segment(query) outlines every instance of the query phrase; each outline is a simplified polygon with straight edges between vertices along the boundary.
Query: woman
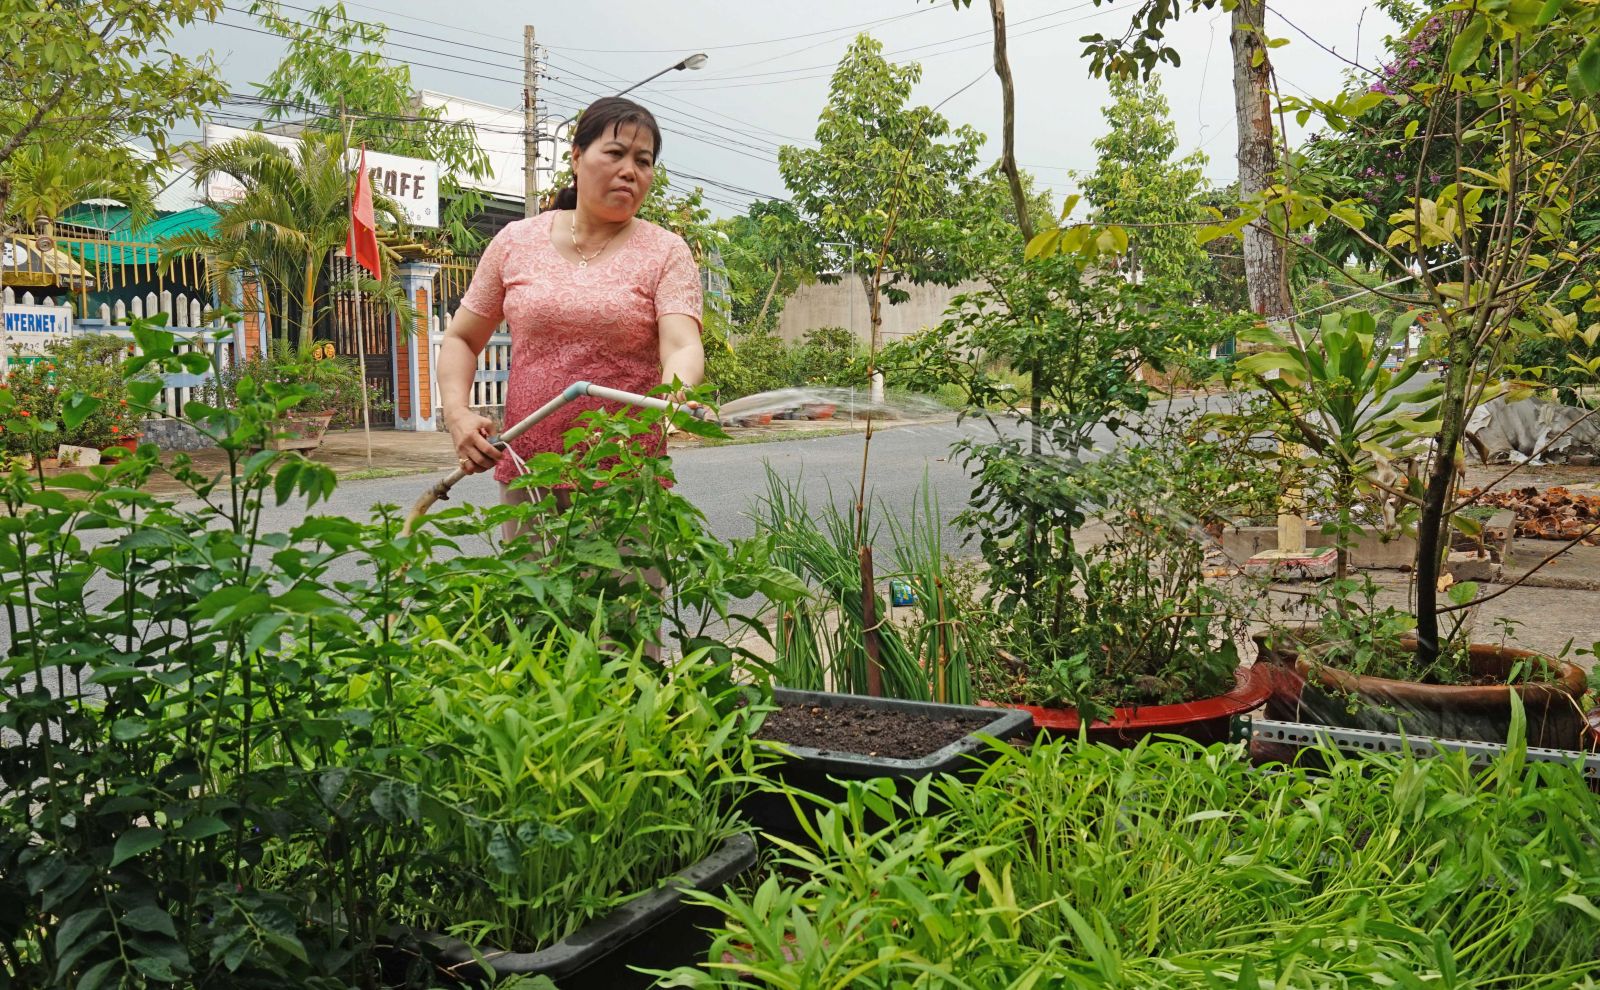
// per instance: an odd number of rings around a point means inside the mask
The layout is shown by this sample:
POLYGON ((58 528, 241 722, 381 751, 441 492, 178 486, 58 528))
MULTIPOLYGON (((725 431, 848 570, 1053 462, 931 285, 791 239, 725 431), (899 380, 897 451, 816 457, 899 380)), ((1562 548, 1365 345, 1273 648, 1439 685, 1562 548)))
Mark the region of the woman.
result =
MULTIPOLYGON (((704 354, 700 337, 702 296, 698 268, 684 239, 636 216, 651 187, 662 135, 652 113, 630 100, 608 96, 593 103, 579 118, 571 150, 572 184, 557 196, 553 210, 507 225, 488 246, 440 347, 437 373, 443 412, 463 469, 473 474, 494 468, 504 502, 527 501, 528 490, 507 488, 517 475, 515 462, 488 443, 494 423, 468 405, 478 356, 503 318, 513 340, 504 423, 514 424, 577 380, 640 393, 674 381, 697 386, 704 377, 704 354)), ((568 404, 517 438, 511 446, 524 459, 537 452, 562 452, 564 436, 582 412, 608 404, 589 399, 568 404)))

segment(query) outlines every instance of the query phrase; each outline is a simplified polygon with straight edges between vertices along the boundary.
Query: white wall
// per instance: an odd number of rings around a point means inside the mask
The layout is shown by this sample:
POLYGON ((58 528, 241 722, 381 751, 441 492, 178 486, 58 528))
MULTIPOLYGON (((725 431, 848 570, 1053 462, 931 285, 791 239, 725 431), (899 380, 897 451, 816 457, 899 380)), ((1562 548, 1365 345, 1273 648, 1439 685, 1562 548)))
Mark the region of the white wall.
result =
MULTIPOLYGON (((853 330, 858 340, 865 344, 869 341, 871 329, 867 298, 858 281, 845 279, 833 284, 816 283, 801 286, 785 304, 779 320, 778 335, 784 340, 799 341, 807 330, 828 326, 846 327, 853 330)), ((917 333, 925 327, 939 324, 951 300, 957 295, 974 292, 984 287, 980 282, 965 282, 951 288, 929 285, 908 287, 909 300, 897 305, 889 305, 885 299, 882 309, 882 330, 884 342, 888 342, 917 333)))

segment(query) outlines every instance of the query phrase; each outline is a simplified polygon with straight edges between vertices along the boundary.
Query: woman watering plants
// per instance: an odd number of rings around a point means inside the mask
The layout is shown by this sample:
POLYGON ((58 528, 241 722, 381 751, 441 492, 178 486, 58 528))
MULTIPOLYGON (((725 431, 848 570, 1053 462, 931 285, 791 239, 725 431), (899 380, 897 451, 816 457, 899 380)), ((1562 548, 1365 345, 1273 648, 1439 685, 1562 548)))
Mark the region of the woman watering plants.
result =
MULTIPOLYGON (((697 265, 684 239, 636 216, 651 187, 662 135, 652 114, 639 104, 614 96, 594 102, 579 117, 571 151, 573 183, 557 195, 553 210, 507 225, 490 243, 441 345, 437 373, 443 413, 464 472, 477 473, 494 469, 504 503, 529 501, 528 489, 508 487, 518 474, 517 462, 489 443, 495 424, 469 406, 478 356, 503 318, 512 338, 512 362, 506 396, 505 423, 516 423, 574 382, 587 381, 642 394, 662 384, 698 385, 704 377, 704 354, 700 337, 702 293, 697 265)), ((522 460, 538 452, 562 452, 563 438, 582 412, 611 404, 591 399, 569 403, 512 441, 512 449, 522 460)))

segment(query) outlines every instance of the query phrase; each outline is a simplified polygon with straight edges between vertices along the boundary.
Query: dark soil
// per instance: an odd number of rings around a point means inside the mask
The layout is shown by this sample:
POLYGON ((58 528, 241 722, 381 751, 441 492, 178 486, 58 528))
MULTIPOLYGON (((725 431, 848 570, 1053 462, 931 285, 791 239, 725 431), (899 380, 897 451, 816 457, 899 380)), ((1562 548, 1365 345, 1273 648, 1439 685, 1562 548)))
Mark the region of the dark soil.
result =
POLYGON ((829 706, 802 705, 782 708, 770 713, 755 734, 756 738, 823 750, 894 759, 916 759, 927 756, 956 741, 992 719, 982 712, 963 717, 931 717, 851 705, 829 706))

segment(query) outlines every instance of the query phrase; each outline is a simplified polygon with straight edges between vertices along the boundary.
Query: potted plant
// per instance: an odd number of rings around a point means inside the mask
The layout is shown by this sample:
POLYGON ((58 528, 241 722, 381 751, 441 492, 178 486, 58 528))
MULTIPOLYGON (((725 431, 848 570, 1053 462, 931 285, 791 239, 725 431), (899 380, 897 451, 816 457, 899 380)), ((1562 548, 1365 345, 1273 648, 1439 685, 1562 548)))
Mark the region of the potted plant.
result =
POLYGON ((259 385, 278 386, 304 386, 307 397, 291 410, 281 415, 264 446, 274 450, 308 450, 317 448, 331 425, 336 421, 348 424, 360 422, 361 384, 360 371, 354 360, 337 355, 332 341, 317 341, 303 348, 276 342, 256 357, 227 369, 208 384, 205 393, 207 400, 226 406, 235 401, 234 394, 238 380, 249 377, 259 385))
POLYGON ((386 968, 393 977, 427 970, 436 981, 476 984, 515 975, 545 975, 564 986, 606 988, 650 985, 633 967, 687 961, 702 951, 707 939, 696 927, 716 920, 684 901, 685 890, 716 891, 755 864, 755 845, 733 809, 757 762, 747 734, 760 709, 740 703, 750 689, 734 684, 726 668, 692 652, 667 677, 637 649, 619 658, 585 635, 557 627, 536 643, 511 630, 504 640, 483 630, 460 636, 456 643, 421 641, 391 685, 372 684, 404 712, 400 745, 413 759, 398 769, 441 809, 429 815, 428 844, 451 852, 449 865, 416 880, 425 896, 402 899, 386 968))
POLYGON ((1226 740, 1230 718, 1261 705, 1271 685, 1267 667, 1243 665, 1236 649, 1256 599, 1211 579, 1209 526, 1251 495, 1265 470, 1242 442, 1210 434, 1211 419, 1194 412, 1176 411, 1142 423, 1139 443, 1080 466, 1062 491, 1078 504, 1095 506, 1107 537, 1072 553, 1068 573, 1051 575, 1053 595, 1047 612, 1014 618, 993 661, 979 668, 977 690, 983 699, 1028 710, 1039 729, 1076 734, 1084 726, 1090 739, 1126 746, 1151 733, 1178 733, 1206 742, 1226 740))
MULTIPOLYGON (((1453 4, 1423 12, 1393 40, 1380 80, 1328 101, 1285 100, 1286 111, 1323 118, 1329 132, 1292 179, 1217 232, 1234 232, 1270 213, 1287 221, 1289 233, 1307 229, 1305 253, 1337 276, 1352 255, 1370 264, 1381 285, 1427 315, 1419 346, 1400 375, 1423 363, 1438 377, 1427 415, 1404 424, 1401 409, 1373 421, 1400 424, 1425 447, 1423 471, 1412 484, 1386 484, 1384 493, 1409 508, 1417 536, 1408 608, 1399 624, 1410 638, 1395 642, 1392 610, 1363 616, 1342 592, 1329 602, 1344 641, 1324 642, 1294 661, 1316 666, 1316 690, 1335 689, 1359 710, 1451 710, 1450 697, 1498 712, 1496 719, 1470 719, 1481 737, 1504 740, 1512 694, 1551 696, 1552 712, 1576 711, 1579 676, 1568 665, 1473 641, 1463 617, 1504 590, 1451 580, 1448 557, 1455 535, 1482 528, 1468 511, 1482 496, 1463 494, 1457 476, 1469 453, 1469 424, 1495 398, 1518 402, 1540 392, 1568 400, 1597 379, 1595 302, 1594 235, 1577 205, 1593 199, 1600 149, 1572 135, 1587 130, 1592 97, 1600 88, 1600 20, 1588 9, 1553 1, 1530 18, 1495 4, 1453 4), (1531 98, 1541 111, 1520 113, 1531 98), (1389 135, 1379 147, 1365 136, 1389 135)), ((1292 407, 1314 411, 1353 401, 1386 407, 1364 367, 1380 362, 1364 337, 1332 364, 1327 334, 1316 343, 1267 337, 1270 352, 1249 360, 1287 375, 1265 386, 1292 407)), ((1333 466, 1376 486, 1375 478, 1318 416, 1293 418, 1284 439, 1309 446, 1333 466)), ((1545 741, 1575 747, 1579 722, 1562 716, 1545 741)))
POLYGON ((865 796, 836 810, 816 849, 785 850, 760 881, 722 894, 695 895, 718 913, 712 946, 697 963, 671 972, 666 987, 745 990, 830 986, 895 986, 1199 988, 1261 984, 1256 974, 1295 974, 1278 986, 1398 986, 1444 968, 1477 985, 1564 987, 1592 982, 1600 923, 1591 909, 1600 889, 1600 826, 1576 810, 1595 804, 1582 771, 1570 765, 1525 763, 1520 754, 1504 753, 1479 770, 1461 758, 1318 751, 1320 767, 1288 766, 1264 773, 1226 751, 1162 742, 1123 752, 1054 740, 1027 751, 1002 751, 979 781, 940 779, 928 791, 949 810, 930 819, 914 801, 881 802, 890 824, 876 827, 864 818, 865 796))
POLYGON ((62 444, 103 450, 119 448, 131 451, 136 449, 139 436, 138 419, 131 408, 122 369, 128 343, 125 339, 107 334, 88 334, 74 337, 53 347, 54 381, 65 401, 83 402, 81 414, 72 416, 73 426, 63 423, 62 444), (85 399, 73 399, 74 394, 81 394, 85 399))

